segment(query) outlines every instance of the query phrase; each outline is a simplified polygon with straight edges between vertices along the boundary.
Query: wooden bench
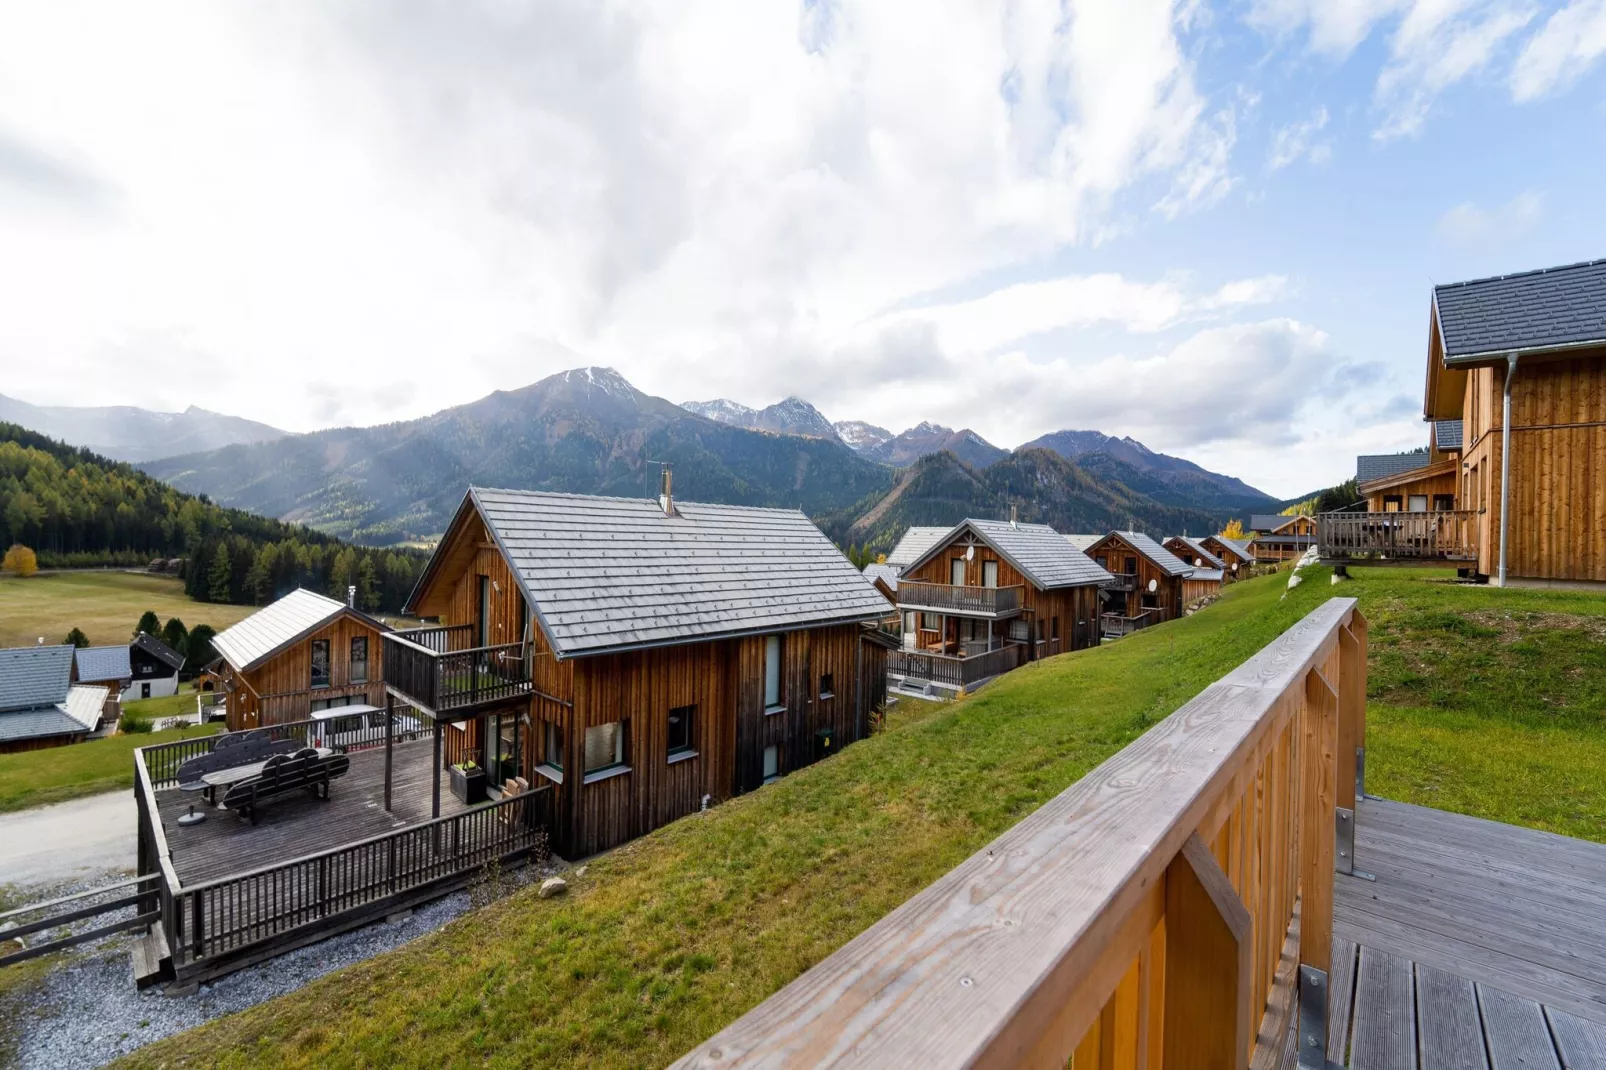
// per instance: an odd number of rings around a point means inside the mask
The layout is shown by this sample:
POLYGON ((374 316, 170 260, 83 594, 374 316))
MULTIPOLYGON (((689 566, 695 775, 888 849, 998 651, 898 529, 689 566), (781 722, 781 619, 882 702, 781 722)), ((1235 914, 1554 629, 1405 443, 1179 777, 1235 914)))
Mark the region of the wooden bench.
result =
POLYGON ((321 758, 314 748, 304 748, 291 755, 276 755, 269 758, 258 776, 231 786, 222 799, 223 808, 237 811, 256 825, 259 805, 270 799, 305 790, 310 792, 317 798, 328 800, 330 782, 346 773, 351 765, 347 755, 336 753, 321 758))
POLYGON ((297 739, 273 739, 267 731, 261 729, 252 732, 220 736, 211 751, 187 760, 178 767, 175 774, 181 791, 190 792, 207 790, 210 786, 201 779, 207 774, 239 766, 254 764, 275 756, 292 754, 306 746, 305 741, 297 739))

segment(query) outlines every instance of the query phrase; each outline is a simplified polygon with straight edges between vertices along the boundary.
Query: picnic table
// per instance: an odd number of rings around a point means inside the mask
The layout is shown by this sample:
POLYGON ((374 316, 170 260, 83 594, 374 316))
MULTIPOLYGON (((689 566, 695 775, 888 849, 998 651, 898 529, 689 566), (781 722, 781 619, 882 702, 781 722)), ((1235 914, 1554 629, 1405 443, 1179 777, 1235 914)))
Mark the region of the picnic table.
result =
MULTIPOLYGON (((260 761, 219 770, 202 775, 200 779, 206 786, 208 803, 216 804, 215 789, 219 787, 225 788, 251 779, 261 774, 268 759, 260 761)), ((320 747, 316 749, 319 758, 327 758, 335 752, 330 748, 320 747)))

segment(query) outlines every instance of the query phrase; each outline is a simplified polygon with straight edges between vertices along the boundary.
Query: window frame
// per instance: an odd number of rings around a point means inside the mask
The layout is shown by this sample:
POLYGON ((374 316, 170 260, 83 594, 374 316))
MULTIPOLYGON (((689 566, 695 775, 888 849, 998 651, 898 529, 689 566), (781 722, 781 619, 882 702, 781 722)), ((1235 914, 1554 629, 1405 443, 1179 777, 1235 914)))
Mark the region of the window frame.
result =
POLYGON ((348 683, 355 684, 364 684, 369 682, 370 648, 367 635, 354 635, 349 639, 348 660, 348 683), (364 654, 360 660, 362 667, 362 674, 359 678, 354 667, 360 662, 356 655, 356 650, 360 643, 364 654))
POLYGON ((332 686, 332 641, 328 638, 310 639, 309 654, 309 690, 325 690, 332 686), (319 684, 317 675, 318 669, 318 652, 321 646, 323 653, 323 681, 319 684))
POLYGON ((777 632, 764 637, 764 683, 763 706, 765 714, 770 715, 782 712, 786 709, 785 667, 785 647, 784 636, 777 632), (772 699, 771 687, 772 668, 775 685, 772 699))
POLYGON ((582 783, 589 784, 631 771, 629 759, 629 719, 622 719, 617 721, 585 726, 581 750, 581 761, 582 783), (594 730, 605 729, 611 726, 617 726, 618 730, 615 740, 613 761, 605 765, 594 768, 587 768, 588 737, 594 730))
POLYGON ((949 578, 951 586, 965 586, 966 572, 966 563, 963 557, 952 557, 950 561, 949 578))
POLYGON ((556 721, 542 720, 542 757, 535 767, 536 771, 559 784, 563 783, 564 765, 564 739, 563 726, 556 721))
POLYGON ((999 585, 999 561, 990 559, 982 561, 982 584, 983 588, 997 589, 999 585))
POLYGON ((770 744, 762 751, 761 782, 766 785, 779 780, 783 774, 781 770, 782 762, 779 744, 770 744), (767 771, 770 764, 770 760, 772 753, 774 757, 773 772, 767 771))
POLYGON ((835 697, 834 680, 834 672, 825 672, 820 675, 818 698, 823 699, 831 699, 835 697))
POLYGON ((696 703, 670 708, 666 716, 666 759, 671 764, 697 755, 696 744, 696 703), (685 736, 683 744, 679 747, 675 746, 673 738, 673 721, 678 713, 685 721, 685 736))

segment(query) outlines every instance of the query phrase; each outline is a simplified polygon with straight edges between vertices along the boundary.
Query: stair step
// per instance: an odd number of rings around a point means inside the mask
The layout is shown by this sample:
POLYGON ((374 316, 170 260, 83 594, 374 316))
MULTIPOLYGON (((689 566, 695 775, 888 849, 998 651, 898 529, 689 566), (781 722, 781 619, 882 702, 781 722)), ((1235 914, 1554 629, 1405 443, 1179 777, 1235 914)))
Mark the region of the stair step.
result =
POLYGON ((134 979, 138 988, 143 988, 172 979, 173 975, 170 950, 162 926, 158 924, 151 926, 135 944, 132 953, 134 979))

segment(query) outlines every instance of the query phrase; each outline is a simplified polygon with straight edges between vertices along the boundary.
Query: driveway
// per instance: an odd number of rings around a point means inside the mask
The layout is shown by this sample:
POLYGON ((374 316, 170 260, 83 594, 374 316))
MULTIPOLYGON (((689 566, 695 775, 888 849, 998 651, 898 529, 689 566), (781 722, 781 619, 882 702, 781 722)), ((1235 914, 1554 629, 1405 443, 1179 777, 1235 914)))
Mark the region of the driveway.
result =
POLYGON ((136 862, 137 810, 131 790, 122 790, 0 815, 0 885, 57 885, 116 872, 133 871, 136 862))

